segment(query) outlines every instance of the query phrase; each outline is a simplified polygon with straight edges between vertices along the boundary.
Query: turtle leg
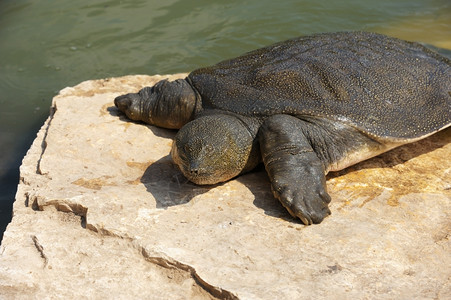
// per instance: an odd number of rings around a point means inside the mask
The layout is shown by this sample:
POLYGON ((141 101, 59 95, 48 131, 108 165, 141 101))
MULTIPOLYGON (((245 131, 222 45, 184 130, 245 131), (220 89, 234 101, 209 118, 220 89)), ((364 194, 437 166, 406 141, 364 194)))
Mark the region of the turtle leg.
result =
POLYGON ((326 190, 325 169, 323 162, 321 162, 310 143, 308 138, 303 132, 302 127, 307 126, 304 121, 289 115, 276 115, 267 119, 262 125, 259 131, 259 140, 263 161, 271 182, 272 190, 274 195, 288 211, 292 216, 297 217, 305 224, 320 223, 330 212, 328 205, 331 199, 326 190))

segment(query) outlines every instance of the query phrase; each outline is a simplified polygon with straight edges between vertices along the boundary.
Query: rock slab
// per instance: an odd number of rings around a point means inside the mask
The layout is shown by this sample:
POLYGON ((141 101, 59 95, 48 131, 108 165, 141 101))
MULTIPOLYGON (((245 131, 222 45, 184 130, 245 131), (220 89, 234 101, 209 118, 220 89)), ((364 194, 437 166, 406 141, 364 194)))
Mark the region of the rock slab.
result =
POLYGON ((416 143, 404 146, 340 172, 329 174, 327 183, 332 199, 332 215, 319 225, 304 226, 290 216, 272 196, 266 173, 260 169, 223 184, 205 187, 187 182, 171 161, 169 153, 175 132, 128 121, 114 108, 113 100, 117 95, 138 90, 166 77, 172 80, 185 74, 168 76, 130 76, 85 82, 63 90, 54 98, 50 115, 23 161, 12 221, 5 232, 0 251, 0 299, 105 299, 333 299, 451 299, 451 128, 416 143))

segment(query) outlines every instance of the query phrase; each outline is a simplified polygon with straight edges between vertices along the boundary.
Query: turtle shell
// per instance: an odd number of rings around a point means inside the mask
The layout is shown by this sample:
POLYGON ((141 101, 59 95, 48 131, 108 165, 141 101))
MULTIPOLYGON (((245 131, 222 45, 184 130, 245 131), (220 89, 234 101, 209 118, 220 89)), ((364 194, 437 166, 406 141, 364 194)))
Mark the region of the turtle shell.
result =
POLYGON ((247 116, 262 118, 277 114, 288 114, 301 118, 324 118, 346 123, 374 137, 385 139, 403 141, 419 139, 451 125, 451 61, 417 43, 409 42, 374 33, 356 32, 322 34, 292 39, 250 52, 242 56, 221 62, 212 66, 198 69, 190 73, 187 79, 202 97, 203 108, 227 111, 247 116))

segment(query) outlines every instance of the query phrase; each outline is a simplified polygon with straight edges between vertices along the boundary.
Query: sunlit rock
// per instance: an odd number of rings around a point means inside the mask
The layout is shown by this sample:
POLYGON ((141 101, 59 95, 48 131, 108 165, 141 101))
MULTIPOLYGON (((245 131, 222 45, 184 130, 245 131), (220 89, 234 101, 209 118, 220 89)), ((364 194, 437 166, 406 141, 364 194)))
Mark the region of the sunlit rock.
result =
POLYGON ((187 182, 171 161, 169 153, 175 132, 132 122, 120 117, 112 102, 115 96, 155 83, 161 76, 129 76, 104 80, 88 81, 62 91, 54 99, 50 117, 42 128, 23 162, 12 222, 5 233, 0 250, 0 298, 11 299, 19 298, 160 299, 366 299, 451 298, 451 128, 416 143, 404 146, 340 172, 328 174, 328 189, 332 197, 331 215, 319 225, 305 226, 291 217, 273 197, 265 171, 258 170, 221 185, 206 187, 187 182))

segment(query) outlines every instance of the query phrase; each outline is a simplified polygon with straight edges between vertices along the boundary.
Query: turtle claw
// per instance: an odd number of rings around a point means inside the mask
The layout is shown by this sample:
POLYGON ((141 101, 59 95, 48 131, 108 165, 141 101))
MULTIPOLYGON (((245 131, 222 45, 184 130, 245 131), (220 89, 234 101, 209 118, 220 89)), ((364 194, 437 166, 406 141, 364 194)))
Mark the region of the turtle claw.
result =
POLYGON ((275 191, 274 195, 282 204, 293 217, 298 218, 306 225, 318 224, 322 222, 331 212, 327 204, 332 200, 322 186, 322 184, 318 184, 316 188, 309 185, 309 189, 299 185, 295 187, 295 191, 292 191, 287 187, 283 189, 279 192, 275 191))
POLYGON ((290 214, 291 216, 295 218, 299 218, 305 225, 309 225, 313 224, 313 222, 308 213, 306 212, 302 209, 298 209, 298 212, 295 213, 292 209, 286 206, 284 206, 290 214))

